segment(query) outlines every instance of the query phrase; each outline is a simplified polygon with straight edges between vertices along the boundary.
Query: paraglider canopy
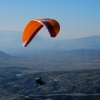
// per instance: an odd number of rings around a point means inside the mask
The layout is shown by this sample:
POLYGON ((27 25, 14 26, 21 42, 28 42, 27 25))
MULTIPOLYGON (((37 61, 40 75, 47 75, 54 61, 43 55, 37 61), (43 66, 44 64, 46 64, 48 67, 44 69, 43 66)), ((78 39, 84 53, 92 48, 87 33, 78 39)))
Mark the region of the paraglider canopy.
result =
POLYGON ((60 28, 60 26, 58 22, 56 20, 47 18, 40 18, 42 19, 37 19, 29 21, 29 22, 26 26, 23 32, 22 37, 22 43, 25 48, 31 41, 38 32, 43 26, 45 26, 49 32, 51 37, 56 37, 59 32, 60 28))

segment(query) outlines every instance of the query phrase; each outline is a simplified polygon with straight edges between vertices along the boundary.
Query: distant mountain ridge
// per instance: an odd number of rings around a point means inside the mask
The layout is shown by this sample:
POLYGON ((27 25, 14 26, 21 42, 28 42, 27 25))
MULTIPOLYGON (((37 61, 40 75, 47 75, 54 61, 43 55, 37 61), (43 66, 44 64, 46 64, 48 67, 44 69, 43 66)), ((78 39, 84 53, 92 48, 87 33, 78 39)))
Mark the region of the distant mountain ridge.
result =
POLYGON ((65 51, 77 49, 100 49, 100 36, 93 36, 81 38, 74 39, 60 40, 56 40, 51 38, 51 39, 46 38, 41 36, 37 34, 30 44, 27 47, 23 47, 22 44, 21 40, 22 36, 22 33, 17 31, 0 31, 0 50, 8 54, 25 54, 29 52, 32 53, 36 51, 43 51, 47 50, 54 51, 65 51))
POLYGON ((11 58, 11 56, 1 51, 0 52, 0 58, 11 58))

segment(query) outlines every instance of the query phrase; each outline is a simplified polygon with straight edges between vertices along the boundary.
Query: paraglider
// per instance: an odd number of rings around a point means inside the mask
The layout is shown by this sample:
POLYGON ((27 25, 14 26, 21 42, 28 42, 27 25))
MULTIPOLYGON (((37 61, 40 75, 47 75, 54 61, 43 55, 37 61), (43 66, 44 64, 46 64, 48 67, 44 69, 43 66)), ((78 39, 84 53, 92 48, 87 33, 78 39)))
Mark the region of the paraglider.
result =
POLYGON ((37 19, 29 21, 29 22, 26 26, 23 32, 22 37, 22 43, 25 48, 31 41, 38 32, 43 26, 45 26, 50 34, 51 37, 56 37, 59 32, 60 28, 60 26, 58 22, 56 20, 52 19, 44 18, 40 18, 42 19, 37 19))
POLYGON ((43 82, 40 76, 39 76, 35 78, 37 79, 36 80, 37 84, 43 85, 46 84, 44 81, 43 82))
MULTIPOLYGON (((28 46, 28 45, 32 40, 41 28, 44 26, 47 28, 48 32, 49 33, 51 37, 56 37, 60 30, 60 26, 58 22, 56 20, 47 18, 39 18, 41 19, 36 19, 29 21, 25 28, 24 29, 22 36, 22 43, 24 47, 28 46)), ((42 85, 47 84, 43 81, 42 81, 41 77, 37 77, 36 79, 36 83, 42 85)))

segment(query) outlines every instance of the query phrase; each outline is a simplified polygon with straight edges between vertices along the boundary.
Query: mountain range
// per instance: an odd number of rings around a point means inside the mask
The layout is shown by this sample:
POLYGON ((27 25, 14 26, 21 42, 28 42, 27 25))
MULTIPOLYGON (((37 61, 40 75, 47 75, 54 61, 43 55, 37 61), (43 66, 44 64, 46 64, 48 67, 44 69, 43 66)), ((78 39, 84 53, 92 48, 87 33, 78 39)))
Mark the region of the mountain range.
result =
POLYGON ((0 51, 2 51, 8 54, 13 55, 23 54, 27 54, 28 52, 33 53, 37 51, 67 51, 77 49, 100 49, 100 38, 99 34, 98 36, 93 36, 80 38, 74 39, 58 40, 50 38, 46 38, 37 34, 31 42, 27 47, 23 47, 22 44, 21 40, 22 36, 22 33, 17 31, 0 31, 0 51))
POLYGON ((0 52, 0 59, 3 58, 4 59, 8 59, 12 57, 12 56, 9 55, 1 51, 0 52))

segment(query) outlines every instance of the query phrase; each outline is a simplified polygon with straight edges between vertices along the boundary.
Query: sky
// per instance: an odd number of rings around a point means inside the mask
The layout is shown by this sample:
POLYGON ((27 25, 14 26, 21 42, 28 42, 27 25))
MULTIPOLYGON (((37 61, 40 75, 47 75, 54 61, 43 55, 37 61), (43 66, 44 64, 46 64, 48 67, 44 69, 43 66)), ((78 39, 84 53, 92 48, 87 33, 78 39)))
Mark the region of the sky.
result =
MULTIPOLYGON (((27 23, 31 20, 33 20, 37 18, 52 18, 58 21, 60 25, 60 31, 56 38, 57 39, 71 39, 85 37, 95 35, 100 35, 100 0, 0 0, 0 30, 4 30, 17 31, 23 32, 24 29, 27 23)), ((45 27, 44 28, 40 30, 39 35, 44 36, 49 38, 50 37, 48 32, 45 27)))

